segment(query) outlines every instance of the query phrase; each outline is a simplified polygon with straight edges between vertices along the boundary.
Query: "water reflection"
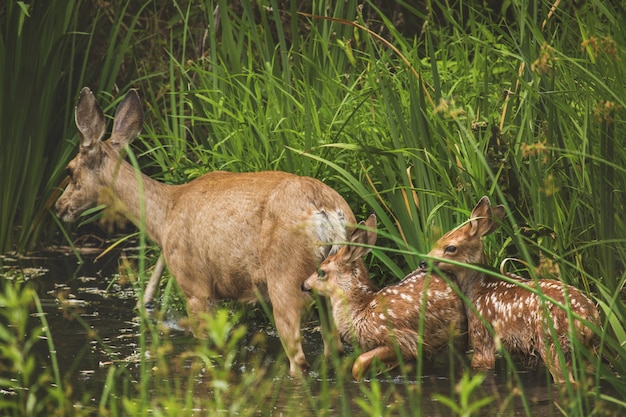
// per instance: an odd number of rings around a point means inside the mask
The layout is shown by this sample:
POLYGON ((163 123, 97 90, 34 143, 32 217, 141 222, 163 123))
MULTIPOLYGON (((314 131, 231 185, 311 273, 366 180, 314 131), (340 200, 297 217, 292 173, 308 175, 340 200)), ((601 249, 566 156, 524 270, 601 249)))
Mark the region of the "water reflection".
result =
MULTIPOLYGON (((211 364, 190 355, 201 342, 191 337, 177 327, 180 311, 169 311, 158 319, 160 343, 147 345, 141 350, 139 321, 135 309, 136 298, 130 285, 121 285, 116 276, 118 261, 114 253, 96 262, 88 259, 83 266, 77 266, 74 257, 62 255, 23 259, 14 263, 24 268, 36 268, 29 278, 36 286, 52 333, 62 374, 72 386, 74 396, 83 400, 87 394, 93 404, 97 404, 111 367, 117 364, 131 375, 129 379, 139 383, 146 371, 152 378, 151 395, 159 396, 164 385, 170 395, 176 392, 182 402, 208 395, 222 396, 226 409, 229 401, 237 401, 240 407, 248 407, 247 415, 296 415, 300 417, 319 415, 321 410, 326 410, 328 415, 414 415, 437 416, 452 415, 450 409, 436 398, 437 394, 459 400, 457 387, 464 369, 460 364, 451 369, 445 361, 425 364, 420 378, 414 364, 403 372, 396 370, 374 379, 358 383, 350 379, 350 357, 336 360, 334 366, 328 366, 322 355, 323 349, 320 336, 313 323, 304 332, 303 347, 314 368, 304 382, 286 376, 287 362, 279 339, 274 329, 258 308, 246 314, 245 323, 247 330, 244 338, 237 346, 238 351, 227 379, 242 390, 230 392, 232 387, 217 387, 213 378, 215 370, 210 368, 211 364), (149 370, 141 368, 141 354, 148 359, 149 370), (165 366, 157 357, 166 358, 165 366)), ((501 364, 495 371, 487 374, 485 380, 472 396, 471 401, 493 396, 493 402, 484 410, 486 415, 523 415, 544 416, 561 415, 555 403, 560 394, 552 385, 549 375, 543 367, 517 372, 519 382, 512 382, 505 365, 501 364), (526 402, 517 394, 524 390, 526 402)), ((45 347, 42 343, 42 353, 46 354, 45 347)))

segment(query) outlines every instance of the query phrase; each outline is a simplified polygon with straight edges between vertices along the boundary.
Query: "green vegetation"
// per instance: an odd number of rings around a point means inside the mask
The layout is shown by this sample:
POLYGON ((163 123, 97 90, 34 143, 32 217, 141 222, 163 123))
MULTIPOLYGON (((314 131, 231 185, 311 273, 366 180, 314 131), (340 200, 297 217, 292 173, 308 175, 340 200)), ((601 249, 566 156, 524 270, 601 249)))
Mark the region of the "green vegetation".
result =
MULTIPOLYGON (((397 1, 405 23, 427 20, 422 32, 421 24, 406 24, 366 1, 362 16, 357 1, 309 2, 306 11, 314 16, 297 15, 299 1, 35 2, 30 6, 15 1, 0 7, 0 246, 4 251, 33 248, 53 240, 52 232, 57 226, 49 210, 65 166, 76 150, 72 110, 81 85, 90 85, 102 103, 112 105, 130 87, 138 87, 145 104, 146 126, 134 150, 141 170, 162 181, 182 184, 210 170, 257 171, 272 168, 318 177, 345 196, 359 219, 374 211, 378 216, 381 239, 369 260, 373 279, 382 285, 401 278, 416 266, 438 235, 465 220, 480 195, 490 195, 492 203, 504 204, 509 214, 502 230, 488 239, 487 248, 491 265, 498 266, 505 257, 523 261, 505 264, 505 268, 528 276, 556 277, 590 294, 602 310, 603 330, 598 355, 576 348, 577 371, 582 376, 584 358, 591 359, 592 376, 582 387, 568 385, 555 392, 553 415, 616 415, 626 405, 626 11, 620 1, 549 2, 539 0, 502 1, 501 9, 490 10, 479 1, 428 2, 433 7, 427 17, 418 7, 397 1)), ((210 339, 174 360, 188 362, 185 378, 176 379, 169 365, 174 359, 159 330, 144 316, 141 321, 139 352, 158 352, 157 358, 142 361, 137 385, 122 363, 111 368, 97 411, 103 415, 194 415, 193 409, 220 410, 220 415, 257 415, 246 405, 269 398, 268 411, 281 388, 266 383, 283 368, 233 377, 231 352, 236 350, 244 330, 224 312, 207 319, 216 330, 210 339), (206 370, 199 388, 195 370, 206 370)), ((317 410, 316 415, 348 415, 348 398, 337 403, 332 398, 360 395, 358 406, 365 415, 421 415, 420 387, 400 384, 395 389, 376 379, 358 385, 356 394, 346 378, 348 357, 319 364, 322 382, 306 379, 299 388, 306 409, 317 410)), ((455 415, 512 414, 513 399, 521 401, 526 415, 533 415, 528 399, 513 372, 510 379, 511 395, 494 406, 488 393, 481 397, 482 375, 455 376, 451 369, 451 387, 437 399, 455 415)), ((6 415, 45 414, 28 399, 49 395, 61 411, 73 400, 63 398, 63 375, 34 377, 28 357, 11 369, 19 379, 5 379, 6 363, 15 361, 8 350, 0 350, 2 390, 12 385, 30 388, 20 392, 6 415)), ((4 296, 16 300, 11 309, 28 309, 30 290, 5 282, 4 296)), ((27 346, 32 335, 2 330, 2 344, 27 346)), ((410 377, 421 378, 421 366, 410 377)))

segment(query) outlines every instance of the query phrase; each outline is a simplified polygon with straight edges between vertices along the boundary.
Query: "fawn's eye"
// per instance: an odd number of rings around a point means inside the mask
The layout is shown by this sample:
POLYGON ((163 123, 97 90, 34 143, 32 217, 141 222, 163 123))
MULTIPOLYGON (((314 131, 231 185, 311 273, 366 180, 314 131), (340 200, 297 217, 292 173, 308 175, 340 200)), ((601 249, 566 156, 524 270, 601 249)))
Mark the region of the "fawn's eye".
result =
POLYGON ((326 279, 326 274, 324 270, 320 269, 318 269, 317 273, 319 278, 323 280, 326 279))
POLYGON ((455 253, 457 251, 457 247, 455 246, 446 246, 444 249, 444 253, 451 254, 455 253))

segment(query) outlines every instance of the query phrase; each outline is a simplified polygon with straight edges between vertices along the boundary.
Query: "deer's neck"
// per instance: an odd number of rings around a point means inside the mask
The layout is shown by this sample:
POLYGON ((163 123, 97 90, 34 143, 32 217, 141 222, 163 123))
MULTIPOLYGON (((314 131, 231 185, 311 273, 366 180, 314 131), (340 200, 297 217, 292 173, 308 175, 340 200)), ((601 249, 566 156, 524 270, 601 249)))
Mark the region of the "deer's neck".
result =
POLYGON ((144 229, 149 238, 162 247, 162 238, 161 233, 166 222, 169 208, 171 204, 171 190, 174 186, 161 183, 135 170, 127 161, 120 159, 119 153, 117 157, 109 158, 107 165, 107 169, 103 170, 105 186, 101 194, 101 198, 108 207, 120 212, 138 227, 144 229))
POLYGON ((468 269, 464 269, 460 274, 455 274, 455 278, 458 284, 460 291, 471 301, 473 301, 480 291, 480 289, 484 287, 489 278, 486 274, 476 271, 468 269))
POLYGON ((336 325, 340 334, 345 340, 349 340, 355 333, 355 327, 357 327, 361 317, 366 314, 366 311, 373 300, 376 294, 375 290, 369 282, 362 282, 358 281, 352 283, 350 288, 335 297, 331 302, 336 325))

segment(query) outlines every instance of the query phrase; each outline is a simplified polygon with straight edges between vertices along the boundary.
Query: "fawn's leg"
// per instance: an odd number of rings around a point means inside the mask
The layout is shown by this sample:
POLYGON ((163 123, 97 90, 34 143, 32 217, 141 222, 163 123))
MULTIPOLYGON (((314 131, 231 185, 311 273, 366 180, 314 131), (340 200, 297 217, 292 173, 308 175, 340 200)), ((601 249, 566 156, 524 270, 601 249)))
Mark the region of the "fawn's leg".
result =
POLYGON ((328 358, 335 352, 340 354, 344 353, 344 348, 335 323, 334 322, 328 299, 324 297, 316 297, 316 300, 318 308, 320 321, 321 332, 324 345, 324 356, 328 358))
POLYGON ((396 350, 394 348, 387 346, 380 346, 376 348, 360 355, 355 362, 352 369, 353 378, 356 380, 361 380, 365 374, 370 368, 373 360, 377 359, 387 366, 387 370, 392 369, 398 365, 398 359, 396 350))
POLYGON ((468 322, 469 338, 470 344, 473 349, 473 354, 471 362, 471 367, 474 368, 493 369, 495 366, 495 344, 492 336, 480 320, 472 314, 468 322))
MULTIPOLYGON (((552 376, 553 380, 556 384, 560 384, 566 381, 561 364, 558 351, 559 349, 554 343, 549 332, 546 331, 545 340, 539 340, 537 343, 537 349, 541 357, 552 376)), ((566 347, 569 341, 565 340, 561 347, 565 356, 568 373, 568 377, 571 382, 575 382, 572 372, 571 365, 568 357, 569 353, 566 347)))

